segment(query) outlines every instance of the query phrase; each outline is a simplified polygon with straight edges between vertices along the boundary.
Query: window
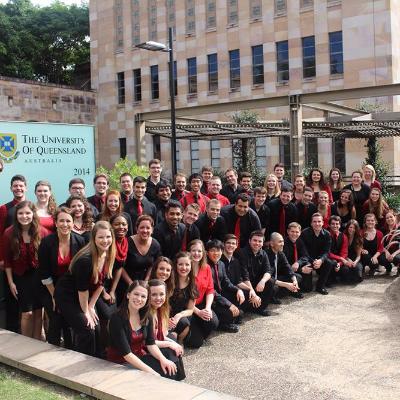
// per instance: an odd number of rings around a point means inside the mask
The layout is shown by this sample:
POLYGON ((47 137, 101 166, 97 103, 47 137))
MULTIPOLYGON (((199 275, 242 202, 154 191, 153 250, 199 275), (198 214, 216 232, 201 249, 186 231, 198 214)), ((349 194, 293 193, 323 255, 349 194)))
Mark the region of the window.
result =
POLYGON ((139 0, 132 0, 131 3, 131 8, 132 16, 131 14, 132 34, 132 45, 136 45, 140 43, 140 4, 139 0))
POLYGON ((217 53, 207 55, 208 59, 208 88, 209 92, 216 92, 218 89, 218 62, 217 53))
POLYGON ((300 4, 300 8, 302 9, 305 8, 309 8, 313 7, 313 0, 301 0, 300 4))
POLYGON ((333 147, 333 163, 334 167, 338 168, 344 175, 346 171, 346 157, 345 142, 345 138, 342 138, 338 137, 331 140, 333 140, 332 149, 333 147))
POLYGON ((125 104, 125 81, 124 72, 120 72, 118 73, 117 74, 117 88, 118 104, 125 104))
POLYGON ((122 0, 116 0, 115 3, 115 16, 116 24, 115 22, 116 32, 116 49, 120 52, 123 48, 123 4, 122 0))
POLYGON ((257 19, 262 18, 262 0, 250 0, 249 3, 250 8, 249 12, 251 20, 252 19, 257 19))
POLYGON ((220 168, 220 144, 218 140, 211 140, 210 144, 211 162, 211 166, 215 168, 220 168))
POLYGON ((340 31, 334 32, 329 33, 329 39, 330 61, 330 74, 343 74, 343 53, 342 32, 340 31))
POLYGON ((195 32, 196 27, 195 22, 195 0, 186 0, 186 34, 194 34, 195 32))
POLYGON ((197 140, 190 140, 191 160, 191 171, 192 173, 201 171, 200 170, 199 149, 199 141, 197 140))
POLYGON ((141 69, 136 69, 134 70, 133 71, 133 83, 134 101, 136 102, 140 102, 142 99, 141 77, 141 69))
POLYGON ((196 58, 194 57, 192 58, 187 59, 188 79, 188 93, 191 94, 196 94, 197 92, 197 65, 196 58))
POLYGON ((275 0, 275 15, 281 15, 286 13, 287 8, 286 4, 286 0, 275 0))
POLYGON ((159 99, 159 80, 158 65, 152 65, 154 66, 150 66, 151 89, 151 98, 154 100, 159 99))
POLYGON ((305 139, 305 153, 306 167, 311 168, 318 167, 318 138, 309 137, 305 139))
POLYGON ((237 50, 233 50, 229 51, 229 55, 230 75, 230 88, 234 90, 240 88, 240 52, 237 48, 237 50))
POLYGON ((315 48, 315 38, 316 37, 312 36, 302 38, 302 43, 303 65, 303 78, 310 78, 316 76, 316 71, 315 48))
POLYGON ((285 82, 289 80, 289 60, 288 41, 282 41, 276 43, 277 58, 277 81, 280 82, 285 82))
POLYGON ((253 46, 252 49, 252 67, 253 81, 253 85, 264 84, 264 68, 263 49, 263 45, 259 45, 257 46, 253 46))
POLYGON ((216 0, 207 0, 206 3, 206 29, 212 29, 216 28, 216 0))
POLYGON ((127 155, 127 145, 126 138, 119 138, 120 156, 120 158, 125 158, 127 155))
POLYGON ((256 138, 256 166, 259 168, 266 168, 267 164, 266 159, 266 138, 264 137, 258 137, 260 138, 256 138))
POLYGON ((149 35, 148 33, 149 40, 153 41, 157 41, 157 0, 148 0, 148 23, 149 35))
POLYGON ((227 0, 227 21, 228 25, 236 25, 238 22, 238 1, 236 0, 227 0))
POLYGON ((161 160, 161 140, 160 136, 157 135, 153 135, 153 158, 161 160))
POLYGON ((290 137, 288 136, 282 136, 284 137, 279 137, 279 152, 280 162, 284 164, 285 170, 290 170, 291 163, 290 156, 290 137))

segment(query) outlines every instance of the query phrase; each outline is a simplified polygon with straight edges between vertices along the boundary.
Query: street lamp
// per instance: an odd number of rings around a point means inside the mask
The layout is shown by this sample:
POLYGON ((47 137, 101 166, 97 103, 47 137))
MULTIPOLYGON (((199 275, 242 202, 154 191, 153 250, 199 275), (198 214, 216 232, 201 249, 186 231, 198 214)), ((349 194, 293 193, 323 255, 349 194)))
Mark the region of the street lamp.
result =
POLYGON ((145 42, 137 45, 135 47, 151 51, 160 51, 169 53, 169 86, 171 109, 171 153, 172 175, 173 179, 177 172, 176 147, 176 126, 175 103, 175 90, 173 68, 174 70, 173 49, 173 32, 171 26, 168 31, 169 41, 169 46, 158 42, 150 41, 145 42))

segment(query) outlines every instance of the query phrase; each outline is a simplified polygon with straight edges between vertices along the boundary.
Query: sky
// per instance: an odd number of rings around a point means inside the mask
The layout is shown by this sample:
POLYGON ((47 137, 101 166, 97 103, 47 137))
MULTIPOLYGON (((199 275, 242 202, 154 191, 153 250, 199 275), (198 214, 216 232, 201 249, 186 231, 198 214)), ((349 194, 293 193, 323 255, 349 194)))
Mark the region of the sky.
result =
MULTIPOLYGON (((51 5, 50 4, 54 1, 52 0, 31 0, 32 3, 36 5, 45 6, 51 5)), ((76 4, 81 4, 81 0, 62 0, 63 3, 67 5, 76 4)), ((0 3, 3 4, 7 3, 8 0, 0 0, 0 3)))

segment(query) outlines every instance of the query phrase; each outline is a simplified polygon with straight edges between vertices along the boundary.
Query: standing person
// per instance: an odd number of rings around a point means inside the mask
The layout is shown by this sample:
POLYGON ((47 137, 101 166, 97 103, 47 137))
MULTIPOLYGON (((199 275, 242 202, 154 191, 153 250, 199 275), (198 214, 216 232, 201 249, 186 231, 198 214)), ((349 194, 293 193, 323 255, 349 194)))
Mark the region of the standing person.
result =
MULTIPOLYGON (((74 178, 69 181, 69 192, 70 196, 78 196, 82 197, 87 201, 85 191, 85 182, 83 179, 79 178, 74 178)), ((92 212, 94 219, 99 213, 99 212, 96 207, 92 204, 88 202, 87 202, 92 212)), ((59 206, 68 206, 65 202, 59 206)))
POLYGON ((202 214, 195 223, 200 233, 200 239, 205 243, 212 239, 216 239, 223 240, 226 233, 225 219, 220 215, 221 207, 220 202, 216 199, 212 199, 207 203, 206 213, 202 214))
POLYGON ((261 223, 255 211, 250 208, 250 197, 243 193, 238 195, 235 204, 224 207, 221 211, 221 214, 224 218, 226 223, 227 233, 233 234, 237 237, 241 248, 247 245, 251 232, 261 229, 261 223))
POLYGON ((104 289, 104 283, 107 278, 112 280, 115 255, 114 233, 109 223, 105 221, 98 221, 92 230, 90 242, 75 255, 71 262, 68 272, 58 280, 54 294, 56 305, 60 311, 62 316, 73 330, 74 334, 74 349, 79 352, 90 355, 100 355, 100 346, 97 338, 99 318, 95 308, 97 302, 104 289))
POLYGON ((295 204, 291 202, 292 196, 292 192, 285 188, 281 192, 279 198, 270 201, 268 204, 270 211, 271 216, 270 221, 270 232, 277 232, 284 236, 286 235, 286 231, 289 224, 297 220, 297 210, 295 204))
POLYGON ((174 188, 173 192, 171 196, 171 199, 178 201, 180 201, 188 192, 186 189, 187 184, 186 175, 182 173, 177 173, 174 178, 174 188))
POLYGON ((374 277, 374 274, 380 265, 384 266, 387 274, 390 274, 392 267, 386 258, 383 246, 383 235, 380 230, 376 229, 377 221, 375 215, 371 213, 365 215, 363 228, 363 246, 361 258, 364 269, 367 265, 369 268, 369 275, 374 277))
POLYGON ((211 178, 213 177, 214 171, 212 167, 210 166, 203 166, 201 170, 201 175, 203 180, 203 184, 201 188, 201 193, 202 193, 207 196, 209 192, 211 178))
POLYGON ((344 189, 348 189, 351 190, 353 196, 354 204, 356 212, 356 219, 361 227, 363 223, 363 216, 362 209, 363 205, 368 198, 370 191, 370 187, 363 183, 362 182, 362 178, 363 174, 361 170, 357 170, 352 172, 351 179, 351 184, 345 186, 344 189))
POLYGON ((87 198, 88 202, 94 206, 100 214, 102 212, 105 202, 106 194, 109 187, 109 179, 107 175, 103 174, 96 174, 93 180, 93 182, 95 193, 94 195, 87 198))
POLYGON ((314 193, 312 189, 308 187, 305 187, 304 190, 301 201, 296 203, 297 213, 297 221, 301 226, 302 229, 306 228, 311 226, 311 218, 314 213, 317 212, 317 206, 313 203, 313 199, 314 193))
POLYGON ((225 172, 226 185, 224 185, 220 193, 224 196, 228 198, 231 204, 234 204, 236 200, 237 195, 241 193, 241 187, 238 183, 238 175, 237 171, 233 168, 228 168, 225 172))
POLYGON ((198 228, 195 223, 199 218, 200 212, 200 208, 198 204, 194 203, 187 206, 183 213, 183 222, 185 226, 185 229, 183 237, 181 250, 186 251, 190 242, 195 239, 200 239, 200 233, 198 228))
POLYGON ((174 264, 175 287, 172 295, 169 299, 171 309, 170 313, 169 326, 170 329, 177 334, 178 343, 183 344, 190 332, 191 318, 193 314, 195 303, 198 293, 196 285, 194 272, 191 266, 191 257, 189 253, 185 252, 178 252, 174 264))
MULTIPOLYGON (((323 218, 321 214, 316 213, 312 216, 311 227, 304 229, 301 234, 300 238, 306 247, 309 257, 309 262, 314 270, 315 270, 319 276, 316 285, 316 291, 323 295, 327 295, 329 293, 326 288, 326 283, 333 266, 328 256, 331 246, 331 238, 329 232, 323 228, 323 218)), ((303 281, 306 287, 312 287, 312 274, 306 275, 303 274, 303 281), (308 280, 308 282, 304 282, 304 281, 308 280)))
POLYGON ((331 190, 332 194, 333 201, 335 202, 339 199, 340 195, 341 192, 344 186, 343 179, 341 171, 337 168, 332 168, 329 173, 328 178, 328 184, 331 190))
POLYGON ((348 255, 347 259, 348 263, 341 271, 342 278, 345 283, 360 283, 363 279, 363 267, 361 261, 361 256, 363 245, 363 238, 360 231, 360 228, 356 220, 352 219, 346 225, 344 232, 348 239, 348 255))
MULTIPOLYGON (((124 207, 124 211, 128 213, 131 219, 133 226, 136 226, 136 222, 139 217, 144 214, 151 216, 156 224, 157 212, 155 205, 151 202, 145 197, 146 189, 146 182, 148 183, 145 178, 141 176, 134 177, 133 186, 133 195, 132 199, 127 202, 124 207)), ((155 184, 154 186, 154 191, 152 188, 150 193, 154 194, 154 199, 155 201, 155 184)))
POLYGON ((165 357, 155 343, 153 321, 148 315, 149 303, 148 286, 146 282, 142 281, 134 281, 129 287, 123 302, 117 313, 112 316, 109 326, 110 338, 110 345, 107 350, 107 359, 112 362, 123 364, 127 364, 141 371, 150 373, 152 375, 175 379, 176 371, 176 365, 165 357))
POLYGON ((73 195, 66 201, 66 206, 72 210, 74 222, 72 230, 76 233, 80 235, 85 239, 86 243, 88 243, 90 239, 90 233, 93 227, 94 221, 92 210, 86 198, 77 195, 73 195))
POLYGON ((160 182, 161 178, 162 169, 161 162, 159 159, 151 159, 148 164, 149 168, 150 174, 146 182, 146 190, 144 195, 149 202, 154 202, 156 198, 156 194, 155 189, 157 184, 160 182))
POLYGON ((223 207, 229 205, 230 203, 229 199, 221 194, 220 192, 222 189, 222 185, 221 180, 219 176, 215 175, 210 180, 210 182, 207 195, 209 199, 217 199, 220 203, 222 208, 223 207))
POLYGON ((317 212, 321 214, 323 218, 323 229, 327 229, 329 225, 329 221, 331 214, 331 207, 329 201, 329 196, 327 192, 323 190, 319 192, 318 199, 317 212))
POLYGON ((281 190, 285 188, 285 189, 289 189, 289 191, 293 191, 293 186, 288 180, 284 179, 285 172, 285 168, 283 163, 278 163, 274 165, 274 169, 273 172, 276 177, 277 177, 279 185, 281 190))
POLYGON ((121 199, 124 206, 127 202, 133 198, 133 177, 130 173, 126 172, 122 174, 121 175, 119 180, 120 184, 120 185, 121 192, 120 190, 121 199))
POLYGON ((215 313, 212 309, 212 304, 214 300, 214 289, 212 275, 210 267, 206 261, 206 255, 203 243, 198 239, 191 242, 189 246, 189 250, 191 255, 193 273, 194 273, 198 296, 195 302, 191 323, 190 337, 187 337, 185 344, 189 347, 197 348, 201 347, 212 331, 217 329, 219 322, 215 313))
POLYGON ((356 219, 356 210, 354 206, 354 201, 352 191, 349 189, 343 189, 340 194, 339 199, 332 204, 331 209, 331 215, 336 215, 340 216, 342 223, 341 230, 343 231, 347 223, 352 219, 356 219))
POLYGON ((187 205, 195 203, 198 204, 202 213, 206 211, 206 206, 209 200, 210 199, 201 193, 202 181, 203 179, 201 175, 197 173, 192 173, 189 178, 190 191, 179 201, 185 209, 187 205))
POLYGON ((125 266, 122 272, 122 277, 126 284, 126 286, 130 286, 134 280, 149 280, 152 266, 154 262, 161 254, 161 250, 160 243, 152 236, 154 227, 154 223, 151 217, 147 215, 142 215, 137 219, 136 226, 136 234, 128 238, 128 251, 125 266))
POLYGON ((306 185, 305 184, 305 179, 303 175, 299 174, 298 173, 295 177, 294 182, 293 196, 292 201, 297 204, 297 203, 301 202, 306 185))
POLYGON ((368 164, 362 168, 363 176, 363 183, 371 188, 377 188, 381 191, 382 191, 382 187, 381 183, 377 180, 376 179, 376 172, 373 166, 368 164))
POLYGON ((29 201, 22 201, 17 204, 15 208, 15 214, 12 226, 6 229, 3 237, 4 245, 4 263, 7 280, 12 296, 17 300, 21 316, 21 334, 33 338, 40 340, 42 328, 42 307, 40 295, 41 286, 37 271, 38 264, 37 255, 40 242, 42 237, 46 236, 49 232, 40 226, 35 205, 29 201))
POLYGON ((265 235, 266 240, 268 240, 271 232, 269 228, 270 226, 270 209, 266 203, 267 191, 264 187, 256 187, 254 190, 254 197, 250 203, 250 208, 254 210, 259 218, 262 229, 265 235))
POLYGON ((384 229, 385 221, 385 216, 389 209, 388 205, 382 195, 381 191, 377 187, 371 188, 368 200, 365 201, 362 208, 363 216, 369 213, 373 213, 378 221, 377 228, 382 231, 384 229))
POLYGON ((53 233, 55 231, 54 214, 57 208, 56 203, 51 191, 51 186, 49 182, 43 180, 36 182, 35 189, 35 194, 37 198, 36 206, 39 219, 40 225, 53 233))
POLYGON ((325 191, 328 195, 328 200, 329 204, 333 203, 333 199, 331 190, 329 186, 325 181, 324 175, 321 169, 317 168, 312 168, 310 171, 306 181, 307 186, 313 188, 314 196, 313 200, 314 204, 318 205, 318 199, 320 191, 325 191))
POLYGON ((156 222, 160 222, 165 219, 164 218, 165 211, 165 207, 167 203, 171 198, 172 192, 172 187, 170 183, 168 181, 161 179, 159 183, 156 186, 156 198, 154 202, 154 203, 156 207, 157 213, 156 222))
POLYGON ((129 214, 123 211, 123 204, 120 193, 116 190, 111 190, 107 192, 105 197, 104 204, 102 212, 98 215, 97 220, 101 220, 110 222, 111 218, 116 215, 120 214, 124 214, 125 219, 128 223, 128 236, 132 235, 133 231, 132 222, 129 214))
POLYGON ((256 230, 251 233, 247 246, 242 249, 238 252, 238 257, 239 261, 242 266, 242 272, 243 282, 249 289, 249 301, 252 306, 253 311, 262 316, 269 316, 271 315, 268 309, 268 306, 271 302, 274 292, 274 283, 271 279, 272 271, 267 254, 263 249, 264 241, 264 233, 260 230, 256 230))
POLYGON ((68 326, 55 306, 54 294, 55 286, 59 278, 67 272, 71 261, 78 251, 85 246, 85 241, 83 237, 72 231, 73 223, 72 211, 66 207, 62 207, 57 209, 54 215, 56 229, 56 233, 51 234, 43 238, 38 249, 39 276, 42 283, 46 288, 43 292, 42 302, 49 319, 49 325, 47 335, 47 341, 52 345, 60 346, 61 340, 61 331, 63 334, 65 348, 72 348, 72 340, 68 326))
MULTIPOLYGON (((266 200, 267 204, 272 200, 278 198, 279 198, 281 191, 281 187, 279 182, 278 179, 275 174, 268 174, 266 178, 264 184, 265 189, 266 188, 267 192, 267 196, 266 200)), ((284 185, 285 189, 288 185, 284 185)))
POLYGON ((242 172, 240 176, 240 186, 242 187, 241 192, 246 194, 251 198, 253 197, 252 182, 252 175, 248 172, 242 172))

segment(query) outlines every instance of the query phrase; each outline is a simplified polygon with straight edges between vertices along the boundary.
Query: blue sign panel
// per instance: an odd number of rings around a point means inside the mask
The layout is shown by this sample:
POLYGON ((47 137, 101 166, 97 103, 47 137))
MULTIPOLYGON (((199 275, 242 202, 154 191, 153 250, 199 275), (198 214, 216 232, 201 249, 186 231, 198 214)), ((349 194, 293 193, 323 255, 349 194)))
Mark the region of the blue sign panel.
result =
POLYGON ((18 174, 24 175, 28 183, 27 199, 37 202, 33 191, 37 181, 46 180, 50 182, 57 204, 63 203, 68 196, 68 183, 73 177, 85 179, 86 187, 86 195, 88 196, 93 193, 92 179, 95 173, 94 127, 86 125, 76 125, 44 123, 0 122, 0 157, 3 161, 4 169, 0 176, 1 185, 0 204, 5 203, 13 197, 8 188, 12 176, 18 174))

